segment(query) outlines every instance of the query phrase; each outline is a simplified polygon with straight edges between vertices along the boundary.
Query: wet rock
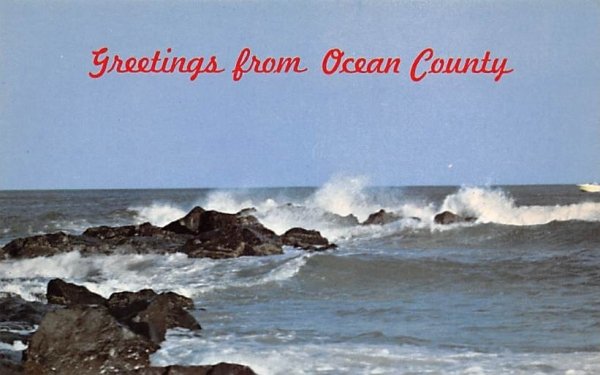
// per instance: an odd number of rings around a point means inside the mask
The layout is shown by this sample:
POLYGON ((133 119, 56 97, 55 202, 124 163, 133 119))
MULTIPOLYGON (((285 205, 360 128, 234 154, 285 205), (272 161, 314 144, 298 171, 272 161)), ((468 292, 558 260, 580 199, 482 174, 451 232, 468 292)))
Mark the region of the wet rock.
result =
POLYGON ((361 225, 384 225, 401 219, 401 217, 394 213, 388 212, 382 209, 377 212, 370 214, 368 218, 361 225))
POLYGON ((197 206, 192 209, 187 215, 182 218, 170 223, 163 228, 164 230, 179 234, 193 234, 198 232, 198 229, 204 217, 204 213, 207 212, 202 208, 197 206))
POLYGON ((281 242, 278 236, 272 231, 264 227, 254 216, 243 214, 229 214, 216 211, 206 211, 197 206, 185 217, 164 227, 165 230, 181 233, 194 234, 193 238, 189 239, 182 248, 182 252, 191 257, 207 257, 215 259, 229 258, 243 256, 254 256, 278 254, 282 254, 281 242))
POLYGON ((90 291, 85 287, 66 282, 60 279, 52 279, 47 286, 47 297, 48 303, 67 306, 76 305, 106 305, 106 299, 99 295, 90 291))
POLYGON ((449 211, 445 211, 434 216, 434 223, 445 225, 464 222, 472 222, 477 220, 477 218, 468 216, 466 217, 461 216, 449 211))
POLYGON ((164 340, 167 329, 179 327, 197 331, 202 328, 195 319, 186 309, 192 309, 194 305, 192 299, 170 292, 157 294, 152 290, 147 289, 137 292, 123 292, 115 293, 108 299, 107 306, 110 312, 117 320, 131 328, 135 332, 158 344, 164 340))
POLYGON ((85 255, 94 254, 103 254, 108 255, 118 253, 133 253, 137 254, 160 253, 173 253, 179 250, 190 237, 182 235, 178 236, 147 223, 135 226, 111 227, 105 226, 89 228, 81 235, 72 235, 61 232, 16 239, 10 242, 0 250, 0 258, 28 258, 44 256, 49 256, 72 251, 78 251, 85 255))
POLYGON ((24 300, 19 295, 9 294, 0 297, 0 322, 11 322, 15 324, 20 324, 26 326, 38 325, 46 314, 50 311, 56 310, 57 306, 48 305, 38 302, 32 302, 24 300))
POLYGON ((0 253, 3 258, 29 258, 41 256, 48 256, 79 249, 82 246, 86 246, 85 241, 79 241, 78 236, 68 235, 61 231, 56 233, 48 234, 16 239, 5 245, 0 253))
POLYGON ((280 241, 273 232, 269 231, 265 236, 264 230, 247 227, 238 227, 236 228, 218 229, 199 234, 185 244, 181 250, 190 257, 206 257, 216 259, 231 258, 243 256, 259 256, 279 254, 283 252, 280 241))
POLYGON ((0 258, 23 258, 53 255, 70 251, 80 251, 83 255, 125 253, 144 254, 184 252, 191 257, 230 258, 229 257, 282 254, 281 240, 274 232, 266 228, 253 216, 245 213, 239 214, 229 214, 216 211, 206 211, 200 207, 196 207, 184 217, 167 225, 163 228, 156 227, 148 223, 134 226, 111 227, 105 226, 89 228, 81 236, 69 235, 62 232, 13 240, 0 251, 0 258))
POLYGON ((149 366, 149 355, 158 349, 158 345, 133 332, 128 328, 118 323, 105 307, 77 305, 51 312, 45 316, 36 332, 32 337, 26 351, 25 372, 32 374, 63 374, 67 375, 104 374, 115 374, 127 372, 149 366))
POLYGON ((312 251, 320 251, 337 247, 335 244, 330 244, 328 240, 319 233, 321 232, 314 230, 309 230, 302 228, 292 228, 284 233, 281 238, 284 245, 285 245, 312 251))
POLYGON ((182 308, 177 298, 173 298, 173 295, 165 294, 161 294, 151 301, 147 308, 137 314, 131 321, 136 324, 137 328, 146 327, 147 329, 144 335, 157 344, 164 341, 167 329, 179 327, 191 330, 201 330, 200 326, 193 316, 188 312, 182 308))
POLYGON ((140 312, 147 308, 150 303, 158 294, 150 289, 144 289, 137 292, 129 292, 131 291, 113 293, 107 301, 107 306, 111 314, 118 320, 127 324, 140 312))
POLYGON ((165 367, 152 367, 141 369, 135 372, 135 374, 144 375, 257 375, 250 367, 237 364, 225 363, 224 362, 214 365, 190 366, 181 366, 177 365, 165 367))

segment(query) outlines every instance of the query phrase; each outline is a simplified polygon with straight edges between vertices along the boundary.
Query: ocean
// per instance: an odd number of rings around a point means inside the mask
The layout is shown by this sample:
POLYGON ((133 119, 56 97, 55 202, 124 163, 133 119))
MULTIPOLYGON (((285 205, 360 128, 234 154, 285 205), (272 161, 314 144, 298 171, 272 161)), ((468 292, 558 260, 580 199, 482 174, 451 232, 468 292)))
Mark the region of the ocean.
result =
MULTIPOLYGON (((287 247, 282 255, 219 260, 187 258, 185 254, 85 256, 72 252, 46 258, 0 261, 0 292, 16 293, 28 300, 44 301, 47 282, 56 276, 83 286, 106 297, 116 291, 152 288, 158 291, 172 291, 191 297, 197 306, 193 313, 204 329, 196 333, 180 329, 170 330, 160 350, 151 356, 154 365, 185 364, 210 364, 223 361, 246 364, 262 374, 600 374, 600 194, 582 193, 574 185, 457 187, 368 187, 361 178, 340 178, 316 188, 123 190, 0 191, 0 246, 18 237, 60 231, 78 234, 90 226, 107 225, 115 226, 146 222, 161 226, 183 216, 195 206, 232 213, 248 207, 256 207, 255 217, 278 234, 297 226, 317 230, 340 247, 324 252, 306 252, 287 247), (362 221, 383 207, 404 217, 386 225, 354 225, 336 215, 352 214, 362 221), (447 225, 434 224, 433 216, 445 209, 476 217, 476 222, 447 225)), ((3 344, 2 350, 22 350, 25 344, 18 342, 11 346, 3 344)))

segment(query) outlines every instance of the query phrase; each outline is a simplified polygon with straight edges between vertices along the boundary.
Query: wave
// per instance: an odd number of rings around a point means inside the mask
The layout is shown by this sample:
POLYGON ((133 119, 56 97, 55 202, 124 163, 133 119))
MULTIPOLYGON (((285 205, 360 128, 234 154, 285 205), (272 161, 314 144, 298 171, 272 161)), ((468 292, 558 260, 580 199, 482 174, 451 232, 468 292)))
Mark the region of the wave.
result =
POLYGON ((289 249, 282 255, 267 257, 243 257, 235 259, 215 260, 204 258, 189 258, 183 253, 164 255, 142 255, 136 254, 103 256, 105 255, 83 256, 77 251, 53 256, 0 262, 0 292, 15 293, 27 300, 44 301, 47 283, 51 278, 62 278, 68 281, 82 285, 94 292, 106 297, 115 292, 137 290, 151 288, 157 291, 172 291, 194 298, 198 297, 209 291, 233 288, 246 288, 264 284, 280 282, 293 278, 313 254, 289 249))
POLYGON ((473 187, 463 187, 457 193, 447 196, 440 208, 441 212, 447 210, 454 212, 476 217, 479 223, 492 223, 510 225, 527 226, 545 224, 555 221, 569 221, 573 220, 584 221, 600 221, 600 203, 594 202, 585 202, 566 205, 544 206, 518 206, 513 198, 500 189, 473 187))
POLYGON ((246 364, 258 373, 275 375, 284 374, 321 374, 344 373, 396 374, 433 373, 458 374, 520 374, 543 373, 590 374, 600 371, 600 364, 597 359, 597 353, 591 352, 561 353, 524 353, 498 352, 484 353, 461 348, 451 349, 419 346, 405 343, 381 344, 358 342, 337 342, 326 337, 318 337, 319 344, 305 343, 297 339, 298 332, 267 331, 259 335, 238 335, 213 333, 200 336, 180 330, 170 330, 167 334, 167 340, 161 344, 161 349, 151 356, 151 363, 155 366, 165 366, 174 364, 195 365, 226 361, 246 364))
POLYGON ((160 226, 181 217, 196 204, 208 209, 232 213, 251 207, 255 209, 254 215, 267 227, 280 234, 293 227, 301 227, 318 230, 331 240, 340 242, 355 239, 378 238, 410 231, 426 229, 432 232, 457 229, 461 227, 488 224, 516 226, 536 226, 558 221, 600 222, 600 202, 581 202, 568 204, 542 205, 519 205, 511 195, 500 188, 480 187, 462 187, 452 192, 447 193, 438 200, 426 196, 418 199, 404 194, 402 189, 388 190, 369 187, 367 179, 362 177, 337 177, 305 196, 286 195, 280 191, 266 196, 243 190, 220 190, 212 191, 189 207, 182 207, 167 203, 154 203, 146 207, 136 207, 136 222, 149 221, 160 226), (357 224, 381 209, 394 213, 403 219, 384 226, 362 226, 357 224), (450 211, 460 215, 476 217, 476 222, 456 225, 436 225, 433 219, 436 214, 443 211, 450 211))

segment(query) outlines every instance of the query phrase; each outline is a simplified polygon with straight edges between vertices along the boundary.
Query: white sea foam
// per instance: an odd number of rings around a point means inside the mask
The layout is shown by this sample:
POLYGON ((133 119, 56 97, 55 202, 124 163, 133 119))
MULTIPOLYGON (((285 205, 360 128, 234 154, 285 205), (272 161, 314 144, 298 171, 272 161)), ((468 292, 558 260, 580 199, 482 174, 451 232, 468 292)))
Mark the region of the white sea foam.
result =
POLYGON ((156 225, 164 225, 183 216, 195 205, 208 209, 231 213, 238 212, 245 208, 253 207, 257 210, 253 214, 267 227, 281 235, 290 228, 299 227, 318 230, 330 240, 338 242, 354 239, 387 236, 395 231, 413 228, 430 228, 434 230, 451 230, 457 226, 437 225, 432 220, 437 213, 448 210, 463 215, 477 217, 476 223, 465 223, 458 226, 492 223, 511 225, 537 225, 557 221, 577 220, 588 221, 600 221, 600 203, 591 202, 551 206, 518 206, 510 196, 500 189, 483 187, 464 187, 446 197, 440 205, 433 202, 403 200, 402 194, 397 190, 387 195, 368 190, 367 179, 363 177, 341 177, 333 178, 306 198, 285 197, 281 195, 258 199, 252 196, 251 192, 241 190, 213 191, 189 207, 180 207, 167 203, 155 203, 146 207, 138 207, 137 222, 149 221, 156 225), (404 220, 383 226, 366 226, 351 225, 341 217, 354 214, 361 223, 372 213, 383 208, 404 218, 415 218, 419 220, 404 220))
POLYGON ((0 263, 0 292, 7 292, 19 294, 26 300, 41 300, 45 294, 47 282, 53 278, 62 278, 68 281, 83 285, 92 291, 107 297, 114 292, 128 290, 132 291, 149 288, 159 291, 171 291, 195 298, 206 292, 234 287, 249 287, 266 283, 283 281, 294 277, 312 254, 294 250, 289 250, 283 255, 268 257, 246 257, 217 261, 209 259, 188 258, 185 254, 180 253, 168 255, 141 255, 135 254, 106 256, 102 255, 82 257, 77 251, 48 257, 6 261, 0 263))
POLYGON ((28 345, 24 344, 21 340, 16 340, 11 344, 0 342, 0 351, 22 351, 26 349, 27 349, 28 345))
POLYGON ((517 206, 512 198, 499 189, 472 187, 463 187, 457 193, 449 195, 444 201, 440 211, 449 210, 453 212, 476 216, 479 223, 492 223, 512 225, 538 225, 556 221, 580 220, 585 221, 600 221, 600 203, 587 202, 567 205, 545 206, 517 206))
POLYGON ((600 369, 600 357, 595 353, 572 353, 532 354, 507 352, 497 353, 482 353, 465 350, 448 350, 407 345, 392 345, 341 343, 327 343, 321 342, 308 344, 296 342, 294 332, 267 339, 256 335, 242 336, 230 335, 211 336, 209 331, 201 336, 179 330, 170 330, 167 335, 167 341, 161 344, 161 349, 150 357, 153 365, 162 366, 177 364, 189 365, 212 364, 223 362, 241 363, 250 366, 256 372, 264 375, 353 373, 386 374, 438 373, 451 374, 516 374, 555 373, 596 374, 600 369))

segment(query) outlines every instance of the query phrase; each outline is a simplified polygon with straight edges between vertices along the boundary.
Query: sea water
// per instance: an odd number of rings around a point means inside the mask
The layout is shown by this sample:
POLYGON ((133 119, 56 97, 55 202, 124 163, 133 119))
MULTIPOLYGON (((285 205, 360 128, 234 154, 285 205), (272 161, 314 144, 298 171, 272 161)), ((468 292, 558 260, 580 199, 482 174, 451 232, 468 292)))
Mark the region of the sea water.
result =
MULTIPOLYGON (((195 205, 231 213, 254 206, 258 220, 279 234, 295 226, 318 230, 340 247, 335 250, 314 254, 286 247, 283 255, 217 260, 187 258, 186 254, 83 256, 75 251, 46 258, 0 261, 0 292, 16 293, 29 300, 44 301, 47 281, 56 277, 82 285, 106 297, 117 291, 152 288, 158 291, 173 291, 193 298, 197 308, 192 312, 203 327, 202 331, 170 330, 159 351, 151 356, 154 365, 185 364, 210 364, 223 361, 247 364, 260 374, 395 374, 428 373, 471 374, 600 374, 600 194, 580 193, 575 186, 432 187, 366 187, 363 178, 349 178, 332 181, 319 188, 40 191, 0 191, 0 241, 2 245, 15 238, 62 230, 76 235, 89 226, 134 224, 148 221, 159 226, 183 216, 195 205), (403 218, 387 225, 353 225, 331 214, 354 215, 361 221, 382 208, 396 213, 403 218), (478 218, 471 224, 435 225, 433 216, 444 209, 478 218)), ((24 343, 0 346, 2 351, 22 351, 24 343)))

